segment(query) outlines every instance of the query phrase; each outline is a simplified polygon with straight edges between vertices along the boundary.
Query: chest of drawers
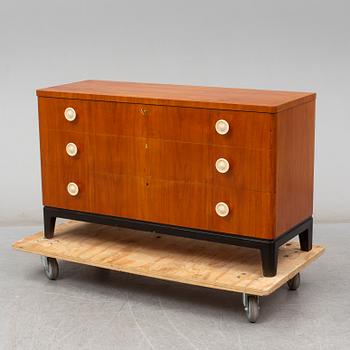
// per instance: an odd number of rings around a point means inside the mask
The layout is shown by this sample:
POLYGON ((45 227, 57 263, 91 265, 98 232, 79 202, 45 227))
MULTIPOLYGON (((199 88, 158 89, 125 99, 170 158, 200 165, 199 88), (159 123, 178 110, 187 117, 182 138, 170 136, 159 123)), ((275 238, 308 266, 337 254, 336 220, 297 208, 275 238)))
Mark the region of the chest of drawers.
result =
POLYGON ((311 249, 312 230, 314 132, 315 94, 307 93, 219 88, 99 81, 84 81, 38 90, 40 138, 45 235, 48 239, 54 236, 55 217, 60 217, 151 230, 194 238, 213 240, 261 249, 263 274, 267 276, 276 275, 278 247, 294 236, 299 235, 302 250, 311 249))

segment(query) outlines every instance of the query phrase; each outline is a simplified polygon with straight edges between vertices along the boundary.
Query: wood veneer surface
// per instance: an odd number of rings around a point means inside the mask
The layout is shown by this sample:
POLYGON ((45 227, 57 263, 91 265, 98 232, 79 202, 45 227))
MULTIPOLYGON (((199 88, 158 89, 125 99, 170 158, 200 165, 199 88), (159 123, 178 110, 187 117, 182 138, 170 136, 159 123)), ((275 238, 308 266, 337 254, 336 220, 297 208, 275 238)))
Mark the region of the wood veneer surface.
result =
MULTIPOLYGON (((106 101, 75 99, 63 92, 57 97, 39 97, 39 109, 43 198, 43 205, 182 226, 268 239, 276 237, 312 215, 314 124, 315 101, 295 105, 290 109, 283 109, 286 105, 277 113, 237 110, 227 110, 155 105, 106 101), (215 132, 215 122, 221 118, 229 121, 230 129, 227 135, 220 135, 215 132), (218 173, 215 168, 215 160, 222 157, 230 161, 230 170, 225 174, 218 173), (223 218, 215 214, 215 204, 222 201, 230 206, 230 214, 223 218), (77 120, 69 123, 64 117, 64 109, 71 106, 77 111, 77 120), (72 158, 65 153, 65 144, 73 141, 78 147, 78 155, 72 158), (66 189, 68 182, 76 182, 79 187, 79 194, 75 197, 69 196, 66 189)), ((118 84, 141 94, 141 86, 118 84)), ((301 101, 292 93, 289 97, 296 103, 301 101)), ((82 86, 78 83, 72 86, 78 91, 82 86)), ((110 90, 117 85, 106 83, 110 90)), ((175 95, 186 90, 177 90, 175 95)), ((71 84, 62 90, 69 89, 71 84)))
POLYGON ((313 210, 314 159, 315 119, 315 101, 301 105, 295 108, 281 112, 276 122, 276 194, 276 235, 281 234, 297 223, 302 221, 312 216, 313 210))
POLYGON ((67 98, 80 99, 113 101, 135 103, 192 107, 226 109, 275 113, 283 110, 315 99, 315 94, 306 92, 294 92, 262 90, 191 86, 164 84, 157 84, 92 80, 86 80, 37 90, 37 95, 43 97, 67 98))

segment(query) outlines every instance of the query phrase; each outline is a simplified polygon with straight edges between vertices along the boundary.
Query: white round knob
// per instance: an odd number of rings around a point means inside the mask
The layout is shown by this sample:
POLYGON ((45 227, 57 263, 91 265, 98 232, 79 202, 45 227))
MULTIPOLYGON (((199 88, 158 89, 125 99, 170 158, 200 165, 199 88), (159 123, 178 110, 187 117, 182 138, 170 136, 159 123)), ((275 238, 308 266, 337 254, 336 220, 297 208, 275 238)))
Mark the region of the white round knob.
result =
POLYGON ((76 196, 79 192, 79 189, 77 184, 73 182, 69 182, 71 183, 68 183, 67 188, 68 193, 72 196, 76 196))
POLYGON ((68 143, 66 146, 66 151, 69 156, 73 157, 77 154, 78 150, 77 146, 73 143, 68 143))
POLYGON ((71 122, 75 120, 76 118, 76 112, 73 107, 69 107, 65 109, 64 114, 64 115, 66 119, 67 120, 71 122))
POLYGON ((227 134, 229 130, 229 124, 226 120, 222 119, 221 119, 217 121, 215 125, 215 128, 218 134, 223 135, 227 134))
POLYGON ((229 208, 227 204, 223 202, 220 202, 216 204, 215 210, 218 216, 219 215, 220 217, 224 217, 228 215, 229 213, 229 208))
POLYGON ((222 173, 226 173, 229 169, 230 166, 228 161, 224 158, 220 158, 216 161, 215 165, 218 172, 222 173))

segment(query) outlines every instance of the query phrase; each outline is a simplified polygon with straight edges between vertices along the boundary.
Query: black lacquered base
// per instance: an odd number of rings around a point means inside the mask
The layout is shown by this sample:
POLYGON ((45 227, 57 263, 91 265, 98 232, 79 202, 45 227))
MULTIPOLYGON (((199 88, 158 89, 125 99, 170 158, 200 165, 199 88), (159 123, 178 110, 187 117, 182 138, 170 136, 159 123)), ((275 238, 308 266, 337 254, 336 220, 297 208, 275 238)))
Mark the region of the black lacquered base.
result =
POLYGON ((44 233, 46 238, 53 238, 56 218, 61 218, 95 223, 130 228, 145 231, 152 231, 189 238, 204 240, 253 248, 260 249, 261 254, 263 275, 266 277, 271 277, 275 276, 277 272, 278 256, 278 248, 285 243, 299 234, 300 248, 304 251, 308 251, 312 249, 312 236, 313 218, 309 218, 273 240, 262 239, 236 235, 215 232, 156 223, 142 221, 111 216, 95 214, 44 206, 44 233))

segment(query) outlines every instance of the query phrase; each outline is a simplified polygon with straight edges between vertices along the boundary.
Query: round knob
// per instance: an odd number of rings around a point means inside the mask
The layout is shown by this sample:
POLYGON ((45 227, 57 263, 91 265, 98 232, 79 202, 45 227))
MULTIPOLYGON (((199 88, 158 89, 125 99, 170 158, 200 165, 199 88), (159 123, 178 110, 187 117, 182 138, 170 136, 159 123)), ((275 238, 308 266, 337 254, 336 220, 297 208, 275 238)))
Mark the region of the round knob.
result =
POLYGON ((79 192, 79 189, 77 184, 73 182, 69 182, 71 183, 68 183, 67 188, 68 193, 72 196, 76 196, 79 192))
POLYGON ((215 125, 215 128, 218 134, 223 135, 227 134, 229 130, 229 124, 226 120, 222 119, 221 119, 217 121, 215 125))
POLYGON ((77 154, 78 150, 77 146, 73 143, 68 143, 66 146, 66 151, 69 156, 73 157, 77 154))
POLYGON ((224 158, 220 158, 216 161, 215 165, 218 172, 222 173, 226 173, 229 169, 229 162, 224 158))
POLYGON ((220 217, 224 217, 228 215, 229 213, 229 208, 227 204, 223 202, 220 202, 216 204, 215 210, 218 216, 219 215, 220 217))
POLYGON ((76 118, 76 112, 73 107, 69 107, 65 109, 64 114, 64 115, 66 119, 67 120, 71 122, 75 120, 76 118))

